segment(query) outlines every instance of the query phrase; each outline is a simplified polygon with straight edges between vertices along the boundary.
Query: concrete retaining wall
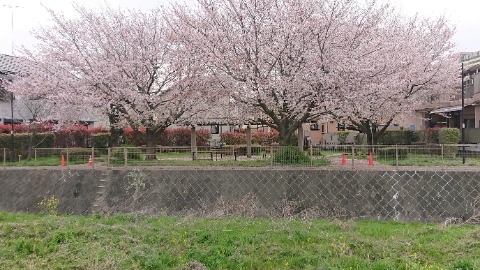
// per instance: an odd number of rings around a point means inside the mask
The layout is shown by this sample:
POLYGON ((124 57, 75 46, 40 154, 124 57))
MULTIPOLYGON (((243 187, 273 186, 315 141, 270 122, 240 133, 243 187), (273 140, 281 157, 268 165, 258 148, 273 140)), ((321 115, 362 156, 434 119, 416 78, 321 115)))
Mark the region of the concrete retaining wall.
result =
POLYGON ((480 172, 424 171, 365 171, 298 169, 231 169, 227 168, 211 169, 149 169, 137 171, 119 169, 111 170, 62 170, 8 169, 0 170, 0 211, 37 213, 43 209, 37 204, 43 199, 53 195, 60 200, 58 212, 68 214, 91 214, 140 213, 148 215, 190 215, 213 216, 239 215, 246 216, 283 216, 357 218, 413 221, 443 221, 448 217, 467 218, 477 213, 480 207, 480 172))

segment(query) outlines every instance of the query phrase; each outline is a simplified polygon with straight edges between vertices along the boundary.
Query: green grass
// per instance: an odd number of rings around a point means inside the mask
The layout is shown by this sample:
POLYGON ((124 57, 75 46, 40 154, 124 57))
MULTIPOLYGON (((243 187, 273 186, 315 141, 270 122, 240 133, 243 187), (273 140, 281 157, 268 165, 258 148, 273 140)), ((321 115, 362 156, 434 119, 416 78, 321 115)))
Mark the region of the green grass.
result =
MULTIPOLYGON (((4 164, 5 163, 1 163, 1 166, 5 165, 6 166, 28 167, 31 166, 59 166, 61 163, 61 156, 52 156, 50 157, 40 157, 36 159, 32 158, 28 159, 21 159, 20 161, 16 161, 14 162, 8 161, 4 164)), ((87 164, 89 159, 89 157, 71 157, 68 161, 69 166, 70 165, 83 164, 87 164)))
MULTIPOLYGON (((450 157, 446 157, 426 155, 414 154, 408 154, 406 158, 400 159, 398 161, 398 166, 480 166, 480 159, 472 157, 466 157, 464 165, 461 155, 454 158, 450 157)), ((396 158, 376 156, 375 158, 379 163, 387 165, 396 165, 396 158)))
MULTIPOLYGON (((173 159, 171 160, 166 159, 149 161, 140 160, 134 161, 128 161, 128 166, 213 166, 226 167, 230 166, 239 167, 255 167, 278 166, 284 166, 280 164, 272 163, 270 159, 248 160, 237 161, 231 160, 217 160, 216 161, 214 157, 214 161, 208 160, 177 160, 173 159)), ((330 161, 326 159, 312 159, 310 163, 304 164, 291 164, 287 166, 326 166, 330 165, 330 161)), ((120 161, 110 163, 114 166, 123 166, 125 162, 121 161, 120 161)))
MULTIPOLYGON (((214 161, 209 160, 210 154, 206 153, 202 153, 198 156, 200 160, 192 161, 190 152, 165 152, 156 154, 157 159, 152 161, 146 161, 144 152, 139 154, 136 159, 130 157, 128 161, 128 166, 216 166, 225 167, 225 166, 246 167, 285 166, 286 164, 272 163, 268 154, 265 159, 233 160, 232 156, 214 156, 214 161)), ((480 166, 480 158, 466 157, 466 163, 463 165, 462 158, 459 154, 455 158, 430 155, 426 155, 409 153, 406 158, 400 158, 398 161, 398 166, 480 166)), ((59 166, 61 161, 61 155, 46 157, 39 157, 36 159, 23 159, 20 161, 0 163, 0 166, 16 166, 20 167, 37 166, 59 166)), ((299 164, 287 164, 287 166, 327 166, 331 164, 330 158, 340 159, 342 152, 322 151, 320 155, 317 151, 311 158, 311 162, 299 164)), ((88 164, 89 155, 71 155, 67 165, 88 164)), ((396 159, 388 156, 374 155, 374 161, 381 164, 395 166, 396 164, 396 159)), ((95 164, 100 164, 107 165, 107 154, 96 154, 95 159, 95 164)), ((122 158, 111 157, 110 166, 124 166, 123 155, 122 158)), ((368 159, 368 154, 354 156, 356 160, 364 161, 368 159)), ((344 153, 348 163, 351 159, 351 153, 344 153)))
POLYGON ((198 269, 192 266, 204 265, 208 269, 480 269, 480 227, 463 225, 442 226, 434 224, 360 221, 337 221, 282 219, 221 218, 217 219, 168 217, 152 218, 140 218, 136 224, 135 217, 123 215, 111 217, 89 216, 43 216, 0 213, 0 264, 2 269, 198 269))

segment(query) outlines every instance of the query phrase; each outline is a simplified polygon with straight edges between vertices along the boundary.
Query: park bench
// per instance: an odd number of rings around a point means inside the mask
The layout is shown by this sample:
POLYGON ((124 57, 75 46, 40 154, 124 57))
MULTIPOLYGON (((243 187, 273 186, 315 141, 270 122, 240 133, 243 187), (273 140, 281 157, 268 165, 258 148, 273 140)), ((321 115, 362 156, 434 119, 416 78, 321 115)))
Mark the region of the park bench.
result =
POLYGON ((222 160, 224 155, 231 155, 233 154, 235 162, 237 159, 237 152, 236 150, 226 149, 210 149, 212 150, 207 150, 197 151, 196 154, 197 152, 196 156, 194 151, 193 153, 192 151, 192 160, 209 160, 214 161, 214 157, 215 157, 215 161, 218 161, 218 157, 219 155, 222 160), (206 156, 201 154, 207 154, 206 156))

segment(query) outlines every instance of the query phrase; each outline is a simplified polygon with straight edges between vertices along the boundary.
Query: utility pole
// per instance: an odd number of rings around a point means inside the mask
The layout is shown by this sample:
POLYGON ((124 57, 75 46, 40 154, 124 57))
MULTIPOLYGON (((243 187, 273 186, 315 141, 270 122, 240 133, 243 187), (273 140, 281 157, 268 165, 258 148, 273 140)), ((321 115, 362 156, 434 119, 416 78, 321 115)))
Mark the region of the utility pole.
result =
POLYGON ((462 108, 460 118, 461 136, 462 152, 462 161, 464 165, 465 163, 465 145, 464 147, 465 141, 465 129, 464 110, 465 106, 464 101, 465 97, 464 94, 465 90, 464 77, 464 64, 462 61, 461 79, 462 85, 461 92, 462 90, 461 97, 462 101, 461 106, 462 108))
MULTIPOLYGON (((13 92, 10 92, 10 96, 11 114, 11 160, 14 161, 15 159, 15 149, 14 142, 15 144, 14 133, 14 112, 13 107, 14 109, 14 96, 13 92)), ((2 5, 3 7, 10 8, 11 10, 11 34, 12 32, 11 41, 11 52, 12 58, 14 55, 14 9, 17 8, 23 8, 22 6, 10 5, 2 5)))

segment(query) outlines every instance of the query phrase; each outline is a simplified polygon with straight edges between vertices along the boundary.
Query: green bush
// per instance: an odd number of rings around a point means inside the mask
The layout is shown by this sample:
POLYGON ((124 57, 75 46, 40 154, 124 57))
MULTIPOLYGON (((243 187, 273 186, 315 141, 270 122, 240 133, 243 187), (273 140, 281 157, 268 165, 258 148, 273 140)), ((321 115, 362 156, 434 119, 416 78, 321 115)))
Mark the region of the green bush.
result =
POLYGON ((279 149, 274 155, 274 162, 280 164, 284 165, 295 164, 306 164, 304 165, 310 164, 310 160, 308 156, 301 150, 297 147, 293 146, 287 146, 279 149))
POLYGON ((440 144, 458 144, 460 141, 460 130, 456 128, 441 128, 438 135, 440 144))
POLYGON ((456 128, 441 128, 438 133, 439 141, 440 144, 446 144, 446 146, 444 146, 444 155, 446 156, 450 156, 454 158, 455 158, 456 154, 457 154, 458 148, 457 146, 449 145, 450 144, 458 144, 460 141, 460 130, 456 128))
POLYGON ((415 142, 422 143, 426 143, 426 135, 425 131, 415 131, 416 137, 419 139, 415 142))
POLYGON ((419 140, 419 134, 414 131, 410 130, 388 130, 384 132, 384 133, 379 139, 378 143, 382 145, 409 145, 419 140))
MULTIPOLYGON (((14 155, 16 160, 18 155, 22 155, 23 157, 27 157, 28 155, 33 153, 33 148, 53 148, 55 143, 55 138, 54 134, 50 132, 44 133, 38 133, 32 138, 33 135, 29 133, 20 133, 14 135, 14 155)), ((11 134, 0 134, 0 148, 12 149, 11 140, 11 134)), ((10 154, 10 151, 7 152, 10 154)))
POLYGON ((96 134, 93 134, 91 137, 91 143, 92 147, 97 148, 106 148, 110 147, 112 138, 110 133, 100 133, 96 134))
POLYGON ((338 137, 338 142, 341 146, 342 145, 346 144, 346 141, 348 137, 349 133, 348 131, 339 131, 335 133, 338 137))

